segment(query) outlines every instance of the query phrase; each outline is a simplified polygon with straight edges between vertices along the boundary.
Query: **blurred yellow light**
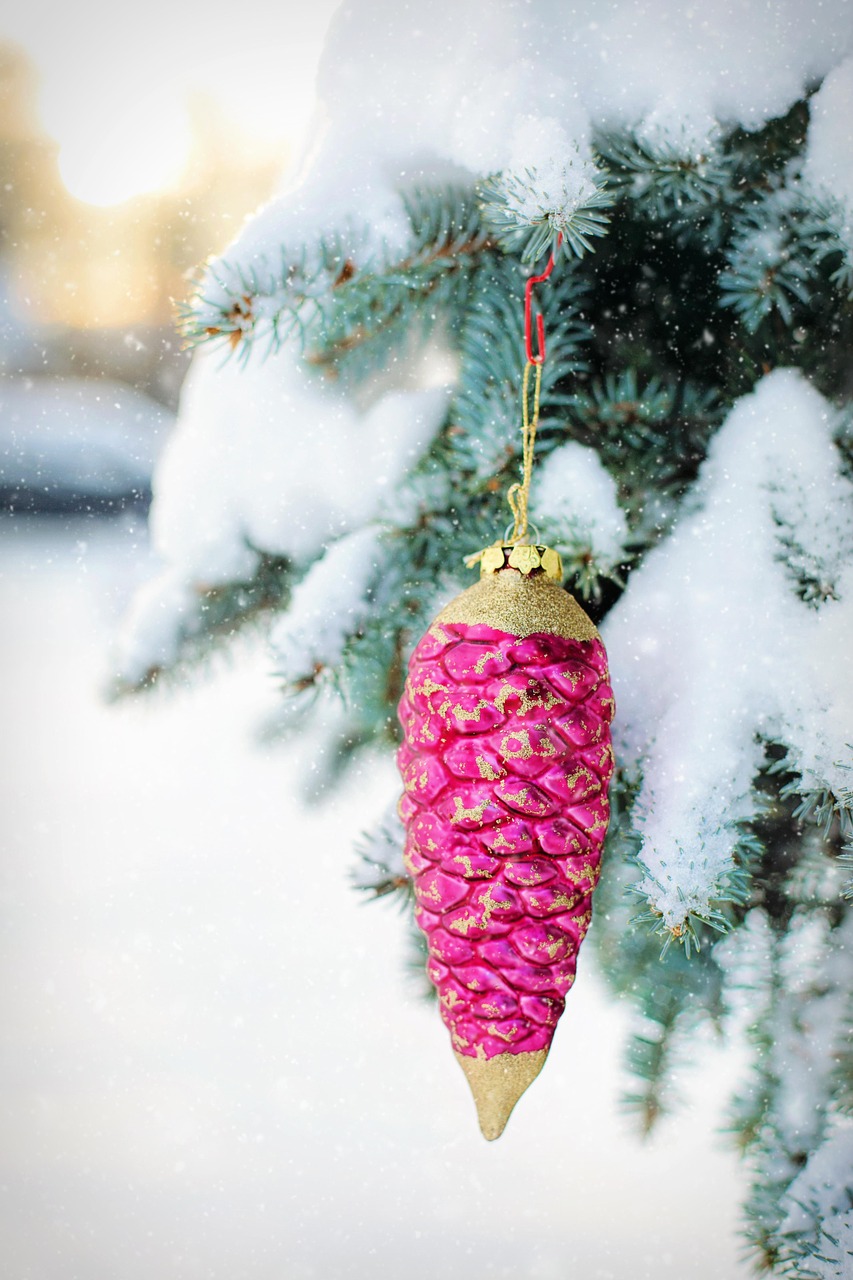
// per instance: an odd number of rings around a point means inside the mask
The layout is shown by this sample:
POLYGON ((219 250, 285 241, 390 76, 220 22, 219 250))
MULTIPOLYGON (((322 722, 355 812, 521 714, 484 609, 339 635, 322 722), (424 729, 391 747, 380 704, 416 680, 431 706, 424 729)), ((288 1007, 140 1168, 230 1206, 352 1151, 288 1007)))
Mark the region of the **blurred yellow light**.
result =
POLYGON ((178 181, 188 160, 191 138, 186 112, 180 103, 152 99, 143 105, 120 111, 109 120, 94 118, 82 123, 78 117, 67 131, 56 129, 60 145, 58 160, 61 177, 69 193, 81 201, 101 207, 116 205, 136 196, 167 189, 178 181))

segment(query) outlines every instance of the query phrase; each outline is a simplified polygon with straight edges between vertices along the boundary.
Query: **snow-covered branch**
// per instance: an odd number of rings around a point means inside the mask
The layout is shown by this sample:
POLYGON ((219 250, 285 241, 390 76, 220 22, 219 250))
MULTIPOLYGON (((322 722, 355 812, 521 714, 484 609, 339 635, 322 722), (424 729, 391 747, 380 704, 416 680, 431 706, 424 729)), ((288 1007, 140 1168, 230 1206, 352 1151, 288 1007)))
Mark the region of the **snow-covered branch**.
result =
POLYGON ((853 766, 853 684, 836 680, 846 664, 853 617, 853 575, 847 566, 853 553, 853 486, 841 472, 841 460, 832 438, 834 410, 796 371, 779 369, 761 381, 754 392, 738 402, 713 442, 690 509, 664 544, 650 552, 607 622, 605 632, 615 675, 618 744, 624 768, 643 780, 633 816, 642 834, 643 892, 667 929, 680 934, 692 917, 715 920, 721 904, 734 898, 735 855, 742 825, 756 817, 760 805, 752 784, 763 765, 766 742, 783 742, 804 791, 825 790, 837 796, 848 790, 853 766))

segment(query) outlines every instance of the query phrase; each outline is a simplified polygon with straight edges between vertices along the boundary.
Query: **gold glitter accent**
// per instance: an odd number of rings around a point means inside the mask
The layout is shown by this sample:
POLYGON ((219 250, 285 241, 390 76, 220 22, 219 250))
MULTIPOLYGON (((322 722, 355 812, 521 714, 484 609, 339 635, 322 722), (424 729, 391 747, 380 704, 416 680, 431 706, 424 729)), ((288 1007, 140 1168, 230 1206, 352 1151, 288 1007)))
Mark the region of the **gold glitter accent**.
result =
POLYGON ((453 1009, 458 1004, 464 1003, 461 997, 453 990, 449 989, 445 994, 440 997, 440 1003, 449 1009, 453 1009))
POLYGON ((441 644, 446 645, 452 643, 454 637, 443 629, 438 623, 438 618, 436 618, 429 628, 429 633, 435 637, 441 644))
POLYGON ((484 800, 481 804, 470 809, 465 808, 461 797, 454 796, 455 812, 449 821, 453 824, 466 820, 481 821, 485 810, 489 803, 488 799, 484 800))
POLYGON ((442 896, 440 891, 436 882, 433 882, 427 890, 419 886, 419 892, 422 897, 434 902, 441 904, 442 900, 442 896))
POLYGON ((493 886, 490 884, 485 893, 480 900, 480 905, 485 908, 481 921, 481 927, 485 928, 494 912, 497 910, 507 910, 511 908, 511 903, 507 902, 497 902, 491 897, 493 886))
POLYGON ((428 784, 428 774, 425 769, 419 776, 410 776, 404 783, 404 790, 409 793, 419 789, 424 790, 428 784))
POLYGON ((522 805, 526 803, 529 796, 529 789, 525 787, 518 792, 514 793, 504 790, 503 795, 503 799, 510 803, 516 802, 522 805))
POLYGON ((478 659, 473 668, 477 674, 483 674, 487 662, 492 658, 500 660, 502 655, 497 651, 489 651, 478 659))
POLYGON ((490 1058, 481 1057, 473 1058, 456 1052, 455 1056, 467 1079, 476 1105, 481 1132, 487 1140, 492 1141, 500 1137, 516 1103, 542 1069, 548 1054, 547 1048, 533 1052, 502 1053, 490 1058))
POLYGON ((565 867, 564 872, 565 877, 573 884, 577 885, 591 878, 592 872, 588 870, 575 871, 572 867, 565 867))
POLYGON ((558 583, 542 574, 527 576, 513 570, 504 570, 485 576, 458 596, 443 609, 430 628, 430 633, 447 642, 442 626, 451 624, 486 625, 519 638, 534 634, 545 633, 588 642, 598 636, 597 630, 582 608, 558 583))
MULTIPOLYGON (((518 864, 514 864, 513 867, 514 882, 523 887, 535 887, 543 884, 543 876, 539 871, 533 868, 528 868, 528 878, 523 878, 520 870, 518 864)), ((531 898, 530 901, 535 906, 539 906, 535 899, 531 898)))
POLYGON ((482 710, 490 705, 487 701, 481 699, 473 710, 466 710, 458 706, 454 708, 452 714, 458 720, 463 721, 480 720, 482 710))
POLYGON ((513 846, 507 840, 499 830, 492 839, 491 847, 494 849, 500 849, 500 848, 512 850, 513 846))
POLYGON ((453 859, 454 862, 460 864, 464 869, 465 873, 468 878, 474 878, 475 873, 474 873, 470 857, 466 855, 455 855, 453 859))
MULTIPOLYGON (((468 908, 469 914, 465 917, 460 917, 448 923, 448 928, 461 933, 465 936, 471 928, 486 929, 491 918, 495 911, 503 911, 511 909, 511 902, 495 901, 492 897, 493 886, 490 884, 480 899, 478 905, 483 908, 482 914, 479 919, 470 906, 468 908)), ((467 984, 476 990, 477 984, 467 984)))
POLYGON ((472 927, 479 927, 478 921, 473 914, 463 918, 461 917, 447 923, 447 928, 466 937, 468 932, 472 927))
POLYGON ((504 776, 504 774, 495 770, 488 761, 485 756, 477 756, 476 763, 481 777, 488 780, 498 780, 504 776))
POLYGON ((501 1032, 494 1022, 487 1025, 487 1029, 488 1033, 509 1043, 512 1043, 518 1033, 519 1029, 517 1025, 511 1026, 510 1030, 506 1032, 501 1032))
POLYGON ((507 759, 513 759, 517 758, 528 759, 532 756, 533 750, 530 744, 528 731, 523 729, 516 732, 512 732, 505 735, 500 746, 501 754, 507 759), (507 744, 514 741, 520 745, 513 749, 507 744))
MULTIPOLYGON (((554 706, 559 704, 561 700, 549 690, 545 698, 538 697, 530 694, 527 690, 518 687, 508 682, 502 685, 495 699, 495 707, 504 714, 507 701, 514 696, 518 698, 520 705, 518 711, 518 715, 525 715, 529 710, 540 708, 547 710, 554 706)), ((530 678, 527 685, 535 690, 541 688, 535 679, 530 678)))
POLYGON ((422 694, 428 697, 431 693, 440 691, 444 692, 448 691, 449 686, 434 681, 431 677, 427 676, 421 685, 412 687, 413 694, 422 694))
MULTIPOLYGON (((529 759, 534 754, 534 750, 530 742, 528 729, 521 729, 506 734, 502 740, 500 747, 501 754, 507 759, 529 759), (521 744, 518 748, 512 748, 509 744, 514 740, 521 744)), ((553 757, 556 753, 555 748, 546 736, 542 741, 539 748, 539 754, 544 757, 553 757)))

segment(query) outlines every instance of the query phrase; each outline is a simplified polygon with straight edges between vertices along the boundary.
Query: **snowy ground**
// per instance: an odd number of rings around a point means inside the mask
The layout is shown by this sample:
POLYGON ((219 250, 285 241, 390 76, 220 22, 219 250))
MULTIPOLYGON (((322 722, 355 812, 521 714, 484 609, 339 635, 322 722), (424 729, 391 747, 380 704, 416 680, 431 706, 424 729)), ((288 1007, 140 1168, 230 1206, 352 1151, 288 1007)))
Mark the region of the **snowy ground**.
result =
POLYGON ((470 1276, 600 1280, 734 1280, 744 1275, 736 1232, 741 1170, 712 1130, 737 1062, 709 1045, 702 1070, 683 1082, 692 1104, 644 1147, 631 1138, 617 1108, 619 1047, 627 1019, 597 979, 588 946, 548 1065, 495 1145, 480 1139, 470 1098, 435 1013, 415 999, 403 971, 403 934, 394 911, 362 905, 345 882, 351 837, 384 799, 383 780, 359 779, 333 804, 306 814, 289 793, 287 755, 253 747, 250 732, 276 696, 260 655, 177 697, 106 707, 97 697, 109 628, 134 584, 147 570, 144 539, 131 523, 5 521, 0 527, 5 648, 0 713, 7 731, 1 802, 5 816, 0 945, 0 1124, 0 1253, 6 1280, 290 1280, 404 1276, 409 1280, 470 1276))

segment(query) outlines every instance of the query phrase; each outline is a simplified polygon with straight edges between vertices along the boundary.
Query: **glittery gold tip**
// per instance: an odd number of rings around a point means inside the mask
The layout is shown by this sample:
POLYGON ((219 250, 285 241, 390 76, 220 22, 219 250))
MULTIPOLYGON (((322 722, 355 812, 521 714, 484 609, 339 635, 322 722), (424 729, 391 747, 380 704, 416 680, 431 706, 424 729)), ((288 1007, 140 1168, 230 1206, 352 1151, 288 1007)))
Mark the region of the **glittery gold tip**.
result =
POLYGON ((547 1048, 536 1052, 502 1053, 488 1059, 465 1056, 458 1053, 454 1055, 466 1076, 476 1105, 481 1133, 490 1142, 501 1136, 516 1103, 541 1070, 548 1053, 547 1048))

